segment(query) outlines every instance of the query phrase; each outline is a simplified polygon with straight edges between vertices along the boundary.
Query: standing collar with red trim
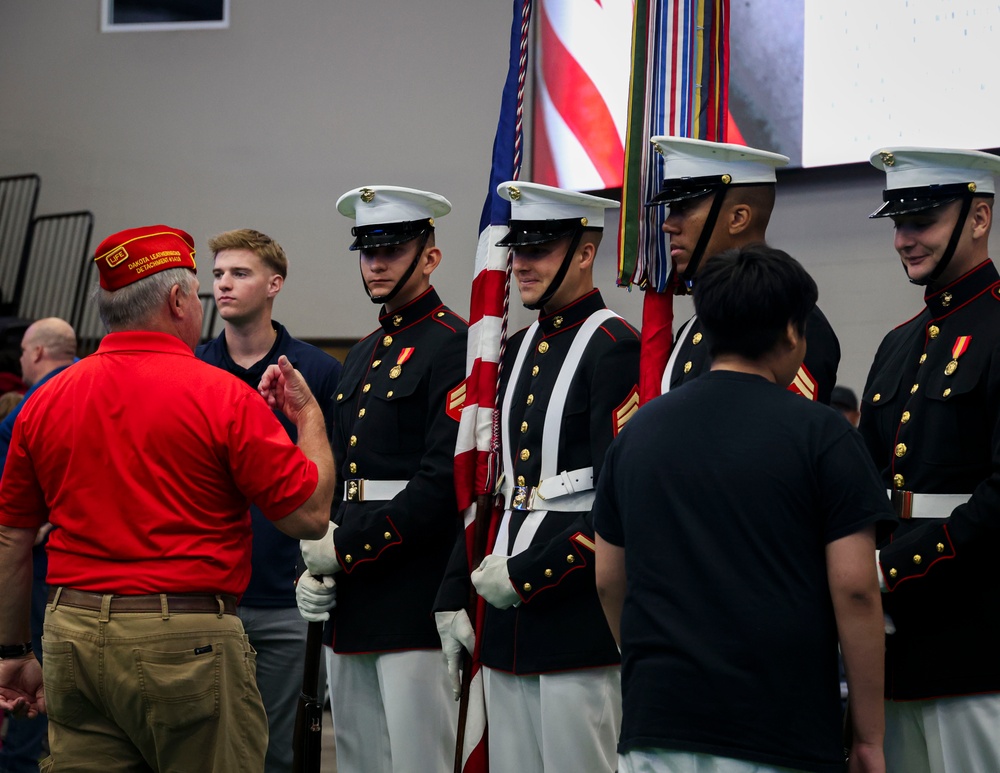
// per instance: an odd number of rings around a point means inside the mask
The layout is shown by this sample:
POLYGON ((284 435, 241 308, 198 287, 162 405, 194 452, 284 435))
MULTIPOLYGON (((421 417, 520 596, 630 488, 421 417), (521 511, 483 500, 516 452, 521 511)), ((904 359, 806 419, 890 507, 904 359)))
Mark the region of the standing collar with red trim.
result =
POLYGON ((606 307, 599 290, 595 289, 550 314, 539 316, 539 325, 543 335, 548 336, 573 328, 584 322, 590 315, 606 307))
POLYGON ((430 314, 443 304, 435 289, 431 286, 427 291, 405 305, 391 312, 386 312, 383 305, 379 318, 380 325, 385 332, 394 333, 411 325, 430 314))
POLYGON ((935 291, 925 291, 924 302, 932 317, 936 319, 946 316, 988 290, 1000 280, 1000 274, 991 260, 986 260, 945 287, 935 291))

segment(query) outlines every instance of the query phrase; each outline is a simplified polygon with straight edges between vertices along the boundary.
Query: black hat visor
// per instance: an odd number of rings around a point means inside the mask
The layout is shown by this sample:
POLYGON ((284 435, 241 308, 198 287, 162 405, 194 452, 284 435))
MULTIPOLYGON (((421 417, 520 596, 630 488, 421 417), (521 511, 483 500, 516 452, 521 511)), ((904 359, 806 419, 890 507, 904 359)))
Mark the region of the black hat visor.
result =
POLYGON ((396 245, 408 242, 426 233, 432 227, 430 219, 423 220, 352 227, 352 235, 356 237, 348 249, 355 251, 396 245))
POLYGON ((512 247, 547 243, 571 236, 584 227, 580 218, 572 218, 556 220, 509 220, 509 232, 495 245, 512 247))

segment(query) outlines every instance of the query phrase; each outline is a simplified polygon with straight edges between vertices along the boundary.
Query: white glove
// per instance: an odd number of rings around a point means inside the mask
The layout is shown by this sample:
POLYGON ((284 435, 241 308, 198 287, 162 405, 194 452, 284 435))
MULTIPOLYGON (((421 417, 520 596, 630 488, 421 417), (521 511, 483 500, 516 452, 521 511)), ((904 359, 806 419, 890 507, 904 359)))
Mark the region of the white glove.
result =
POLYGON ((448 670, 455 700, 459 700, 461 696, 461 680, 462 650, 463 646, 471 655, 475 645, 475 634, 466 611, 464 609, 456 611, 435 612, 435 620, 448 670))
POLYGON ((302 556, 309 572, 318 576, 331 575, 341 570, 336 553, 333 535, 338 526, 331 521, 325 536, 317 540, 300 540, 300 547, 302 556))
POLYGON ((508 557, 496 555, 487 555, 477 569, 472 572, 471 577, 472 582, 480 596, 495 608, 502 609, 510 608, 521 600, 511 582, 507 567, 508 557))
POLYGON ((329 611, 336 606, 336 582, 331 576, 316 577, 307 570, 299 578, 296 585, 296 600, 301 616, 311 622, 323 622, 330 619, 329 611))
POLYGON ((883 594, 889 591, 888 590, 880 563, 880 550, 875 550, 875 556, 876 572, 880 590, 883 594))

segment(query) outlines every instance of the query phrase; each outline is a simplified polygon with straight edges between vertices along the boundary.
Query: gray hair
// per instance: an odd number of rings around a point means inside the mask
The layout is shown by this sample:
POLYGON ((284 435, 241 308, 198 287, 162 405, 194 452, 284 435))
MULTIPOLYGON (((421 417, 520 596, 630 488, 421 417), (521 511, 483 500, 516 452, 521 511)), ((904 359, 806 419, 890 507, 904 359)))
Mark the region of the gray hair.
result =
POLYGON ((178 285, 182 296, 195 291, 197 276, 188 268, 174 268, 162 271, 114 291, 109 291, 98 286, 95 295, 101 320, 107 330, 111 332, 141 328, 165 301, 172 287, 178 285))

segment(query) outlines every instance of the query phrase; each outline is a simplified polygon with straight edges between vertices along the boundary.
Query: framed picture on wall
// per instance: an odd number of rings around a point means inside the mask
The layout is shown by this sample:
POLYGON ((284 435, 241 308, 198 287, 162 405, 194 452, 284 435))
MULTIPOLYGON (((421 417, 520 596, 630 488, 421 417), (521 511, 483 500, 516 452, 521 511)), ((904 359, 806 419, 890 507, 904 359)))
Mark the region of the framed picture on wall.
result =
POLYGON ((182 30, 195 29, 228 29, 230 20, 229 0, 101 0, 101 32, 182 30))

